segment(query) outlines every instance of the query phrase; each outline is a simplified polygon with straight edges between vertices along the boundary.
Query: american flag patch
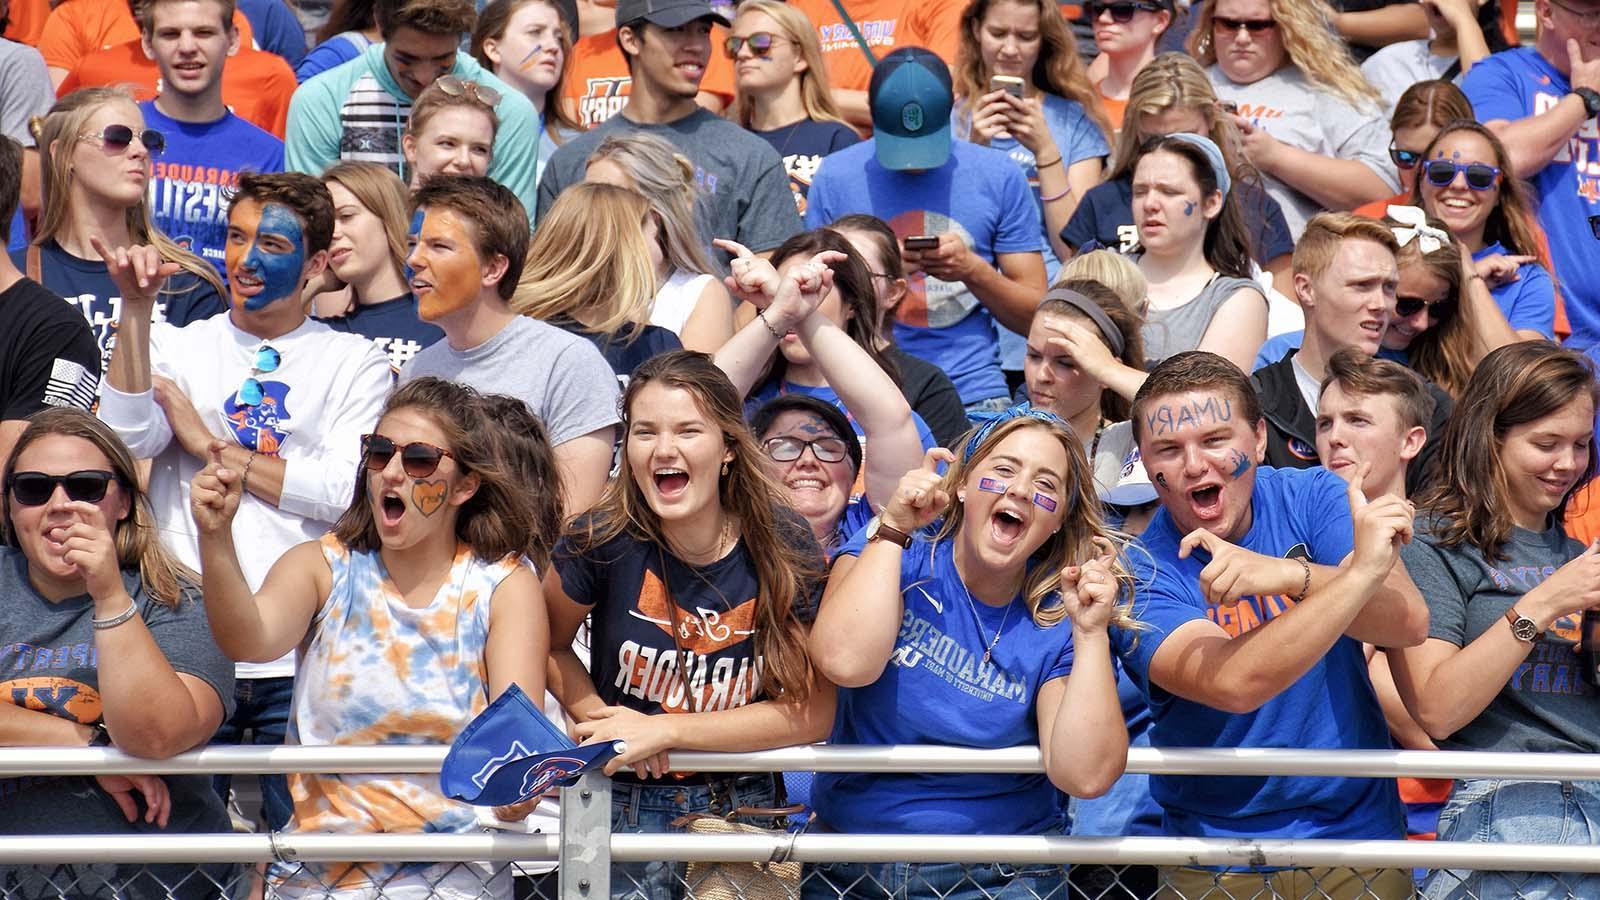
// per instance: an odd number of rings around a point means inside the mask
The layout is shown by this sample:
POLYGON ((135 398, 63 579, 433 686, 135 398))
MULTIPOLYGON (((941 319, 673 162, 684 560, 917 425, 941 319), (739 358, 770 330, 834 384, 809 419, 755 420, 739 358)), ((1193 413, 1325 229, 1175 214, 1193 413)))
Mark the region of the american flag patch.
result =
POLYGON ((54 360, 42 402, 52 406, 81 408, 90 411, 96 398, 98 381, 83 365, 71 360, 58 358, 54 360))

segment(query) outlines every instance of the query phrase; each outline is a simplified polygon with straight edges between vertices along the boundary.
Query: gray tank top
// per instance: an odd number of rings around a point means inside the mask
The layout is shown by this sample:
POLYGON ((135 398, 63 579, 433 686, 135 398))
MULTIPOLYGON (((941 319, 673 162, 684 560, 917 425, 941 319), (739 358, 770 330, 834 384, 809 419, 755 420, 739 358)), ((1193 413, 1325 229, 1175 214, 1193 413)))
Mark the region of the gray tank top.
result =
POLYGON ((1214 276, 1193 299, 1176 308, 1161 310, 1149 309, 1141 332, 1144 344, 1146 369, 1152 369, 1166 357, 1197 348, 1217 311, 1235 293, 1242 288, 1250 288, 1259 292, 1259 285, 1251 279, 1223 275, 1219 273, 1214 276))

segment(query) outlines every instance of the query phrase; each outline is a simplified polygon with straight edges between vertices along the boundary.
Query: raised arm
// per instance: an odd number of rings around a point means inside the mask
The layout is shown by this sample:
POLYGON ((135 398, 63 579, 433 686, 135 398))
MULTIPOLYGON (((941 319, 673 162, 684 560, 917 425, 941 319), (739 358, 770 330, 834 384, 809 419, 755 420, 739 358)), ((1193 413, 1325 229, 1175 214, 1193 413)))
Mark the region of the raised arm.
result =
POLYGON ((733 296, 760 311, 715 352, 714 359, 742 396, 747 395, 766 371, 769 361, 784 336, 797 328, 814 313, 832 286, 832 273, 827 265, 844 257, 833 250, 819 253, 803 267, 808 280, 803 283, 800 277, 781 278, 771 263, 737 242, 719 239, 713 243, 733 256, 732 273, 725 281, 733 296))
MULTIPOLYGON (((1511 158, 1515 177, 1529 179, 1551 163, 1590 118, 1581 97, 1574 93, 1568 93, 1543 112, 1513 120, 1493 119, 1483 123, 1502 140, 1511 158)), ((1572 87, 1600 90, 1600 58, 1585 59, 1577 40, 1568 40, 1566 47, 1570 62, 1569 80, 1572 87)))
POLYGON ((1057 788, 1075 797, 1090 798, 1104 794, 1125 770, 1128 745, 1126 722, 1119 700, 1107 629, 1111 610, 1118 597, 1118 586, 1110 567, 1113 556, 1110 546, 1104 546, 1102 555, 1081 565, 1067 566, 1061 574, 1060 589, 1072 630, 1073 661, 1070 675, 1049 680, 1039 689, 1037 711, 1041 749, 1049 779, 1057 788))

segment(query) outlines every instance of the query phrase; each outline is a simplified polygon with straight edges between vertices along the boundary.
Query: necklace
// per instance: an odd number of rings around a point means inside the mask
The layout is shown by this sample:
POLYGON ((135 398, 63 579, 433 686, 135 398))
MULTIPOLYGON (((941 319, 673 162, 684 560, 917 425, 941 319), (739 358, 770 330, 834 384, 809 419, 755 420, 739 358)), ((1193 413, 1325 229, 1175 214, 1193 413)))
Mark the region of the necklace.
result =
MULTIPOLYGON (((951 558, 952 565, 963 588, 965 595, 979 632, 981 642, 984 638, 984 630, 974 597, 961 576, 959 568, 955 566, 954 552, 952 548, 951 558)), ((982 657, 982 665, 989 665, 992 660, 992 652, 1003 633, 1005 627, 1008 622, 1012 604, 1008 604, 1001 621, 994 634, 993 638, 989 640, 982 657)))
MULTIPOLYGON (((715 562, 723 555, 723 548, 728 542, 730 536, 732 521, 731 517, 724 517, 724 521, 716 543, 710 553, 711 558, 706 563, 715 562)), ((699 565, 698 560, 706 555, 706 552, 680 553, 676 554, 686 562, 692 565, 699 565)))

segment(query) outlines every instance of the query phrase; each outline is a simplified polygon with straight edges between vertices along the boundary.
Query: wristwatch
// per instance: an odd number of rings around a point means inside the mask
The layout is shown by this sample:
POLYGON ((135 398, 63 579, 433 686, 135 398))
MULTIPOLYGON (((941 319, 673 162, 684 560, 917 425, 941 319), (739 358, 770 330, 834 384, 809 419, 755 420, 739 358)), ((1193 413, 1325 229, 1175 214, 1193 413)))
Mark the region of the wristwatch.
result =
POLYGON ((866 531, 866 541, 870 543, 880 540, 886 540, 896 544, 903 549, 908 547, 912 539, 911 535, 884 523, 880 516, 875 516, 868 524, 866 531))
POLYGON ((90 742, 87 746, 94 747, 106 747, 112 745, 112 739, 102 719, 97 721, 90 726, 92 730, 92 734, 90 742))
POLYGON ((1525 643, 1531 643, 1539 637, 1540 631, 1535 621, 1519 614, 1514 607, 1507 610, 1505 617, 1509 624, 1514 637, 1525 643))
POLYGON ((1600 91, 1585 87, 1572 89, 1572 93, 1580 97, 1584 104, 1587 117, 1593 118, 1600 114, 1600 91))

